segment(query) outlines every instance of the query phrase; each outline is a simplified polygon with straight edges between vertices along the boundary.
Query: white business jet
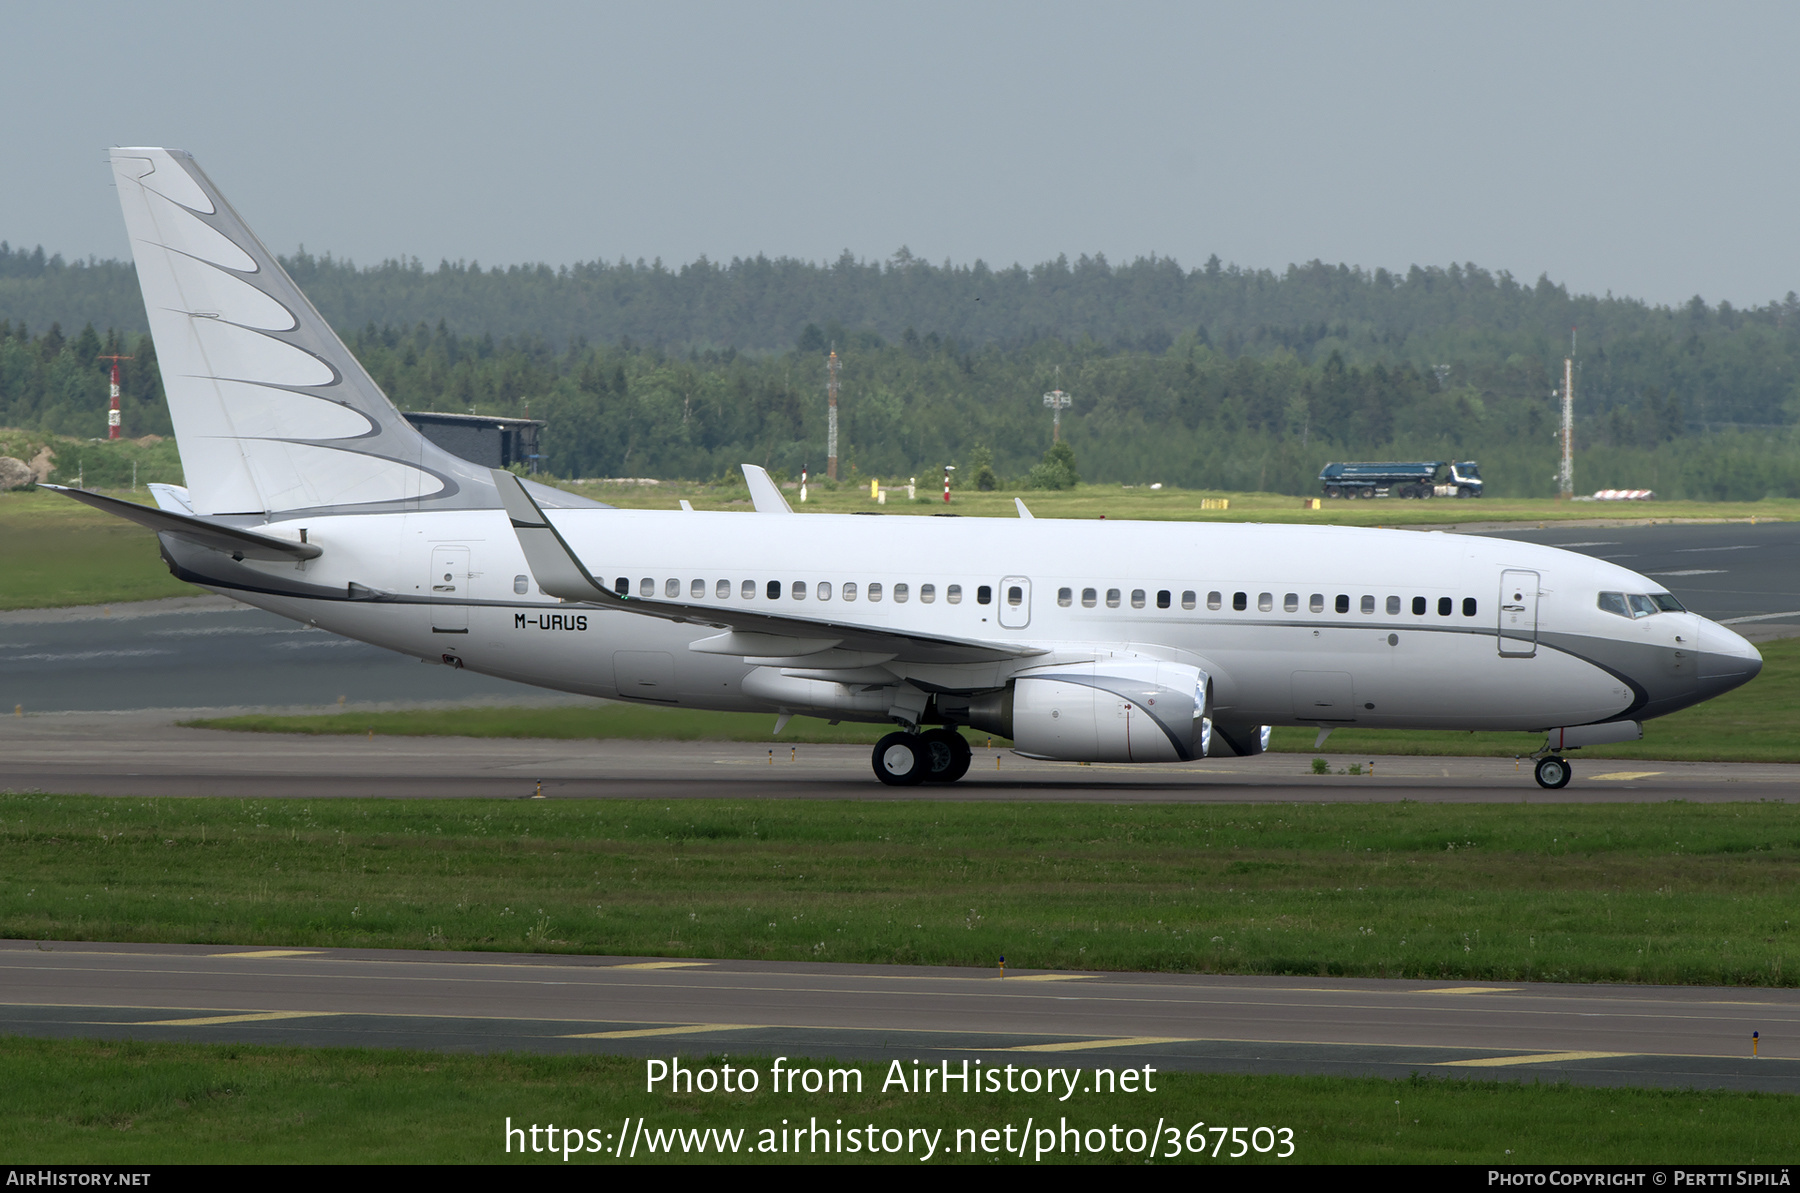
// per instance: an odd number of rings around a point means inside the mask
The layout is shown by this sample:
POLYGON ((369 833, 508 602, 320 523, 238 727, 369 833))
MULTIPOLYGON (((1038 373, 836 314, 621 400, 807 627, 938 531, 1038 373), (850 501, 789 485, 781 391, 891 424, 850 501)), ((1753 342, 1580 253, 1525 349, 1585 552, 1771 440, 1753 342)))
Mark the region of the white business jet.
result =
POLYGON ((1545 788, 1569 782, 1568 749, 1640 738, 1643 720, 1687 707, 1750 681, 1762 659, 1740 635, 1689 612, 1655 582, 1610 563, 1546 547, 1448 534, 1319 527, 1045 520, 998 520, 794 514, 764 471, 746 465, 755 513, 622 511, 465 461, 428 442, 399 413, 186 152, 123 147, 110 154, 188 485, 159 487, 157 510, 67 488, 67 495, 156 529, 174 575, 285 617, 431 661, 570 692, 663 706, 766 712, 897 725, 873 750, 874 774, 888 785, 957 781, 970 765, 963 728, 1010 737, 1021 754, 1044 759, 1152 763, 1261 753, 1272 725, 1375 728, 1548 731, 1534 773, 1545 788))

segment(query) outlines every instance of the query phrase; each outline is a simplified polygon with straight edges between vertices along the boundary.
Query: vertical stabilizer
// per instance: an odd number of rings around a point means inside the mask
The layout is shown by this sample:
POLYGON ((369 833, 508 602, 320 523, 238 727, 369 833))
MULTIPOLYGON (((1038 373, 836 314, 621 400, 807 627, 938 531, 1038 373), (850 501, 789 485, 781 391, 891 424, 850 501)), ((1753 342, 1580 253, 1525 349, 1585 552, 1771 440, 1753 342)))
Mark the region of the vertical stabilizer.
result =
POLYGON ((161 148, 113 148, 111 160, 193 506, 197 514, 257 514, 321 509, 492 508, 500 504, 486 469, 447 453, 425 439, 407 422, 186 152, 161 148))

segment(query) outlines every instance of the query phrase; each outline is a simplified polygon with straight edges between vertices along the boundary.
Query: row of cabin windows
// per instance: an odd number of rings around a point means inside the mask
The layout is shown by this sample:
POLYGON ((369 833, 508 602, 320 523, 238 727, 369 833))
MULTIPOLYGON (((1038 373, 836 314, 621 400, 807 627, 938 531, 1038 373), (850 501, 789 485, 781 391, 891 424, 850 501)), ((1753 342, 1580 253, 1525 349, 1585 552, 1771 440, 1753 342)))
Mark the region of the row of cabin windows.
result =
MULTIPOLYGON (((789 599, 831 601, 836 596, 846 602, 855 602, 861 597, 877 604, 890 595, 894 603, 907 603, 914 595, 913 587, 907 582, 897 582, 886 588, 882 582, 870 582, 860 588, 857 582, 820 582, 770 580, 761 588, 767 600, 780 600, 785 594, 789 599)), ((930 604, 937 601, 940 589, 933 582, 917 585, 916 596, 921 603, 930 604)), ((708 587, 704 579, 692 579, 687 584, 688 598, 695 600, 706 600, 708 587)), ((644 576, 637 583, 638 596, 645 598, 656 598, 658 586, 656 579, 644 576)), ((946 603, 956 605, 964 600, 964 587, 959 584, 948 584, 941 593, 946 603)), ((669 599, 681 599, 682 581, 670 577, 662 582, 662 596, 669 599)), ((714 599, 730 600, 733 593, 733 581, 720 579, 713 583, 714 599)), ((755 600, 760 587, 755 580, 743 580, 738 588, 741 600, 755 600)), ((983 584, 976 589, 976 604, 992 604, 993 588, 983 584)), ((614 590, 620 597, 631 594, 630 577, 619 576, 615 579, 614 590)), ((1012 605, 1021 603, 1022 591, 1016 588, 1008 591, 1012 605)))
MULTIPOLYGON (((1436 614, 1445 617, 1453 616, 1456 601, 1449 597, 1439 597, 1436 602, 1436 614)), ((1410 603, 1413 615, 1424 616, 1431 610, 1428 597, 1414 596, 1410 603)), ((1403 612, 1403 597, 1392 595, 1385 598, 1385 611, 1391 617, 1403 612)), ((1099 594, 1096 588, 1083 588, 1080 601, 1083 608, 1094 608, 1099 602, 1099 594)), ((1270 612, 1274 610, 1274 593, 1264 592, 1256 596, 1257 611, 1270 612)), ((1231 594, 1231 608, 1236 611, 1247 611, 1250 594, 1241 591, 1231 594)), ((1198 606, 1197 591, 1185 589, 1180 596, 1180 608, 1191 610, 1198 606)), ((1129 598, 1130 607, 1140 609, 1147 605, 1147 590, 1132 589, 1129 598)), ((1169 609, 1173 602, 1172 590, 1158 590, 1155 595, 1155 608, 1169 609)), ((1377 597, 1363 594, 1360 599, 1360 613, 1373 615, 1377 610, 1377 597)), ((1282 597, 1283 612, 1299 612, 1299 594, 1289 592, 1282 597)), ((1344 614, 1351 612, 1351 596, 1337 593, 1334 603, 1335 613, 1344 614)), ((1325 611, 1325 594, 1315 593, 1308 598, 1308 611, 1318 613, 1325 611)), ((1122 590, 1110 587, 1105 594, 1105 607, 1116 608, 1121 605, 1122 590)), ((1062 587, 1057 592, 1057 605, 1067 608, 1073 604, 1074 597, 1072 588, 1062 587)), ((1207 592, 1206 606, 1210 611, 1223 608, 1223 594, 1218 591, 1207 592)), ((1464 617, 1476 617, 1478 608, 1476 598, 1462 598, 1461 611, 1464 617)))

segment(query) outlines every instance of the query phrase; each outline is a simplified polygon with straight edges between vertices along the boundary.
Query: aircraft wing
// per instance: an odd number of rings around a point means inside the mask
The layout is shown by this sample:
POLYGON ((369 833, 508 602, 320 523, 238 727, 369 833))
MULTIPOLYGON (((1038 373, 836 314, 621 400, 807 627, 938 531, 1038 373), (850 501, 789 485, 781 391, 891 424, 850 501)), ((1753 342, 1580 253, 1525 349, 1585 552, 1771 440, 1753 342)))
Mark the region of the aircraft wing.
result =
POLYGON ((830 619, 754 612, 721 605, 636 597, 614 593, 592 575, 512 472, 493 470, 495 484, 538 586, 549 595, 676 622, 715 627, 726 632, 691 644, 699 652, 739 656, 762 664, 815 669, 854 669, 892 660, 910 663, 953 664, 992 663, 1044 654, 1044 649, 1008 643, 946 637, 840 623, 830 619))
POLYGON ((302 561, 319 557, 323 550, 315 544, 283 539, 249 530, 223 525, 200 517, 142 505, 82 490, 51 484, 39 484, 41 488, 52 490, 106 512, 160 532, 172 534, 203 547, 225 553, 236 559, 252 559, 268 561, 302 561))

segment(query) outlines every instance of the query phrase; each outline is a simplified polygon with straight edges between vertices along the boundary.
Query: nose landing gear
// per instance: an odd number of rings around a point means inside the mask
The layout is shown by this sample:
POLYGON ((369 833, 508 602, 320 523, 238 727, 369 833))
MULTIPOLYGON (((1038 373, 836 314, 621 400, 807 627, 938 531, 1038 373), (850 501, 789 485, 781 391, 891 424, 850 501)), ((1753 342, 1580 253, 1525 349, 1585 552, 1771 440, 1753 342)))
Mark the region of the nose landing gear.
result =
POLYGON ((1541 787, 1548 789, 1560 789, 1567 786, 1572 776, 1572 769, 1568 760, 1555 754, 1538 758, 1534 768, 1534 778, 1541 787))

